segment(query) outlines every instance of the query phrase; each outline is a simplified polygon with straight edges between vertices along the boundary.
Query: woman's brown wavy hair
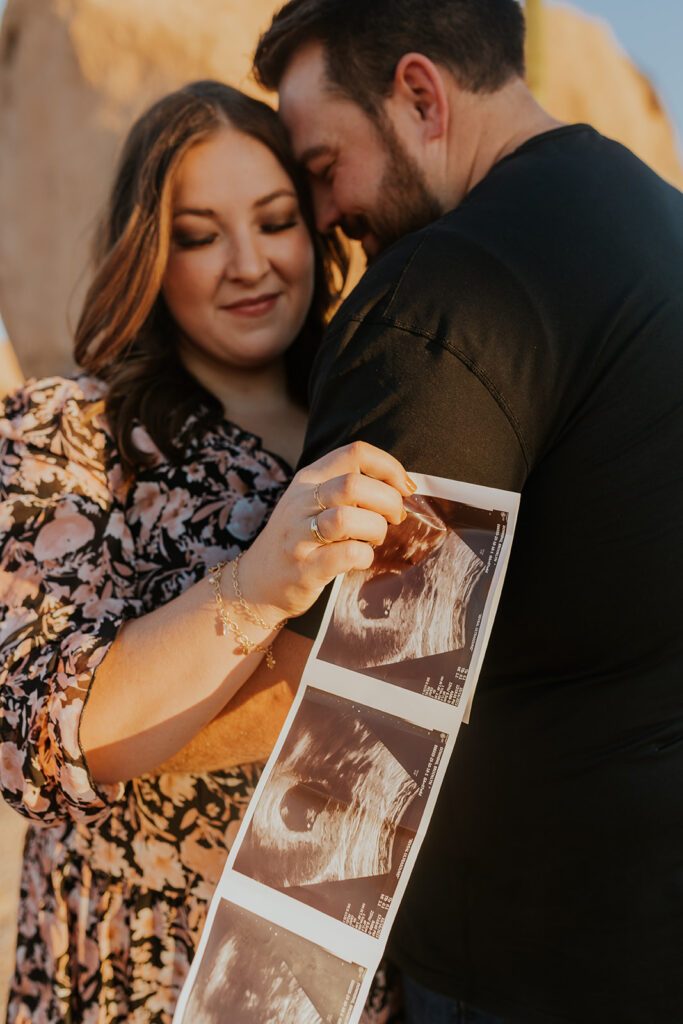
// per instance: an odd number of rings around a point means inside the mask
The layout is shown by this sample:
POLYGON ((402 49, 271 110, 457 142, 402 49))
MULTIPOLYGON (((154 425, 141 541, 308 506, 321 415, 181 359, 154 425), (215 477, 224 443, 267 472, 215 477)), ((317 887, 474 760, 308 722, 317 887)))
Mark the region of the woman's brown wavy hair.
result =
POLYGON ((348 262, 337 236, 322 238, 316 233, 311 202, 302 173, 293 159, 286 133, 277 115, 269 106, 225 84, 207 80, 190 84, 160 100, 136 121, 125 141, 109 202, 95 242, 95 272, 76 328, 74 352, 77 365, 107 381, 106 414, 127 473, 150 462, 150 456, 137 448, 131 435, 137 421, 143 424, 161 451, 174 463, 183 462, 188 444, 225 416, 221 403, 184 368, 178 355, 177 329, 160 292, 168 257, 171 237, 173 178, 188 149, 228 124, 265 144, 274 154, 293 182, 315 250, 315 285, 312 305, 302 330, 286 354, 288 384, 293 397, 305 405, 310 366, 324 328, 325 316, 344 281, 348 262))

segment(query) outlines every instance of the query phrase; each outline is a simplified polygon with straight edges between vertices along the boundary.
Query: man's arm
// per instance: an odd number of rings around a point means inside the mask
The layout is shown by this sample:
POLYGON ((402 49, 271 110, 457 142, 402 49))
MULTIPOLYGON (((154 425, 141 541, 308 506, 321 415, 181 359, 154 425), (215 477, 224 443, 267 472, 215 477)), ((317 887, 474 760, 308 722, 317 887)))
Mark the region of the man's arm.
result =
POLYGON ((411 472, 419 472, 520 492, 547 433, 548 420, 557 411, 543 318, 513 271, 481 246, 466 238, 446 218, 429 229, 405 238, 374 263, 333 318, 314 366, 309 423, 301 465, 340 445, 360 438, 390 452, 411 472))
POLYGON ((511 490, 520 490, 528 472, 527 453, 503 400, 487 380, 486 371, 453 347, 384 320, 367 319, 349 323, 330 338, 322 358, 314 387, 310 417, 301 464, 306 464, 340 444, 362 439, 390 452, 402 462, 408 472, 418 472, 511 490))

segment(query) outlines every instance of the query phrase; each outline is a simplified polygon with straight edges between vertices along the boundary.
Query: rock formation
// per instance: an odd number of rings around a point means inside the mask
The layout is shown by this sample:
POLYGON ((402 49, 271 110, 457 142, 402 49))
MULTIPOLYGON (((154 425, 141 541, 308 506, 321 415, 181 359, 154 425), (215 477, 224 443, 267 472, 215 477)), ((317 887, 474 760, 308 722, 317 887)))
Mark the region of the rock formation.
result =
MULTIPOLYGON (((0 34, 0 311, 25 373, 41 375, 70 369, 71 324, 76 320, 87 277, 89 245, 99 208, 107 189, 121 138, 134 117, 160 95, 192 79, 215 76, 256 91, 248 79, 251 52, 259 30, 267 25, 276 0, 126 0, 8 0, 0 34)), ((650 84, 624 56, 607 27, 568 8, 547 9, 542 39, 544 99, 551 111, 563 119, 590 121, 606 133, 622 140, 669 179, 683 185, 683 176, 669 125, 650 84)))
POLYGON ((609 25, 601 19, 589 17, 566 5, 544 7, 541 16, 541 57, 540 100, 555 117, 568 122, 588 122, 604 134, 625 144, 669 181, 683 188, 683 169, 670 122, 659 98, 649 79, 636 67, 623 50, 609 25))

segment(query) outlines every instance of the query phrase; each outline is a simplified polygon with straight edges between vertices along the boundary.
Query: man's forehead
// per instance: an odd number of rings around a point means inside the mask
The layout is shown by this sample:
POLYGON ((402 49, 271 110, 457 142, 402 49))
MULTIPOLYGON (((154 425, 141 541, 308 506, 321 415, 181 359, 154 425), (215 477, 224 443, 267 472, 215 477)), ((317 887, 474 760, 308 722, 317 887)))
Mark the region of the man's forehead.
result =
POLYGON ((282 78, 279 89, 279 112, 290 134, 297 159, 307 158, 309 149, 329 145, 329 105, 339 101, 328 88, 322 44, 315 42, 303 46, 292 58, 282 78))

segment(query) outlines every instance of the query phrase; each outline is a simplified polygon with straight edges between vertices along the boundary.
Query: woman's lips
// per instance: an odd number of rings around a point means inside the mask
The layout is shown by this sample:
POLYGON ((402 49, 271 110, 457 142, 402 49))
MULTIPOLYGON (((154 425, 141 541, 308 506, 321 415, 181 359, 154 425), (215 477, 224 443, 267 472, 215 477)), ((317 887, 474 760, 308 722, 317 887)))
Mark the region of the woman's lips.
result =
POLYGON ((237 316, 252 318, 263 316, 272 311, 276 304, 281 293, 272 293, 264 295, 257 296, 239 301, 228 305, 221 306, 221 309, 237 316))

